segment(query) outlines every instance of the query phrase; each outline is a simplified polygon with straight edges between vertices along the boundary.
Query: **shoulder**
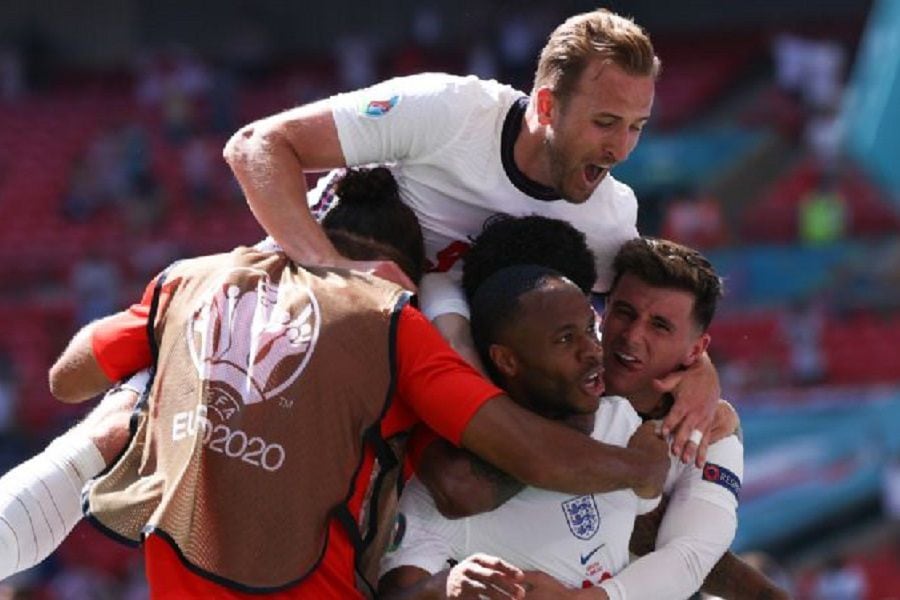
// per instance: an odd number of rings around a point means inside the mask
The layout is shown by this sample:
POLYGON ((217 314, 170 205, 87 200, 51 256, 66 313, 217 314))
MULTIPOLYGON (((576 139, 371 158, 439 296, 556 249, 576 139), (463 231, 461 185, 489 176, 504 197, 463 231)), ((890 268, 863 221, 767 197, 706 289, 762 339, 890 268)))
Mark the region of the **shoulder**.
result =
POLYGON ((605 396, 601 400, 596 416, 595 427, 592 436, 595 440, 617 445, 624 446, 637 428, 641 425, 642 421, 628 400, 618 396, 605 396))
POLYGON ((736 473, 740 478, 743 473, 743 445, 739 438, 735 435, 731 435, 710 445, 707 454, 707 464, 716 464, 730 469, 736 473))
POLYGON ((461 76, 442 73, 422 73, 413 75, 393 78, 380 83, 367 90, 360 90, 343 96, 358 94, 379 94, 387 98, 391 98, 398 108, 405 103, 414 103, 428 101, 437 102, 449 108, 484 108, 494 106, 507 106, 523 94, 508 85, 502 84, 494 80, 485 80, 472 76, 461 76))

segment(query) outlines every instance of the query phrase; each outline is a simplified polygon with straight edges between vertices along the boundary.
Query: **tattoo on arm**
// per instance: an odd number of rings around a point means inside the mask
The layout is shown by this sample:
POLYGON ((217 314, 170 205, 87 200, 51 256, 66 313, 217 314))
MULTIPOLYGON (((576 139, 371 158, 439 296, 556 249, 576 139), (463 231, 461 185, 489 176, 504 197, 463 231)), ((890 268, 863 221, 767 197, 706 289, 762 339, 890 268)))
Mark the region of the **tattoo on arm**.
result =
POLYGON ((523 489, 525 485, 473 453, 467 451, 469 455, 469 458, 473 473, 486 484, 490 486, 493 492, 494 500, 494 508, 499 507, 523 489))

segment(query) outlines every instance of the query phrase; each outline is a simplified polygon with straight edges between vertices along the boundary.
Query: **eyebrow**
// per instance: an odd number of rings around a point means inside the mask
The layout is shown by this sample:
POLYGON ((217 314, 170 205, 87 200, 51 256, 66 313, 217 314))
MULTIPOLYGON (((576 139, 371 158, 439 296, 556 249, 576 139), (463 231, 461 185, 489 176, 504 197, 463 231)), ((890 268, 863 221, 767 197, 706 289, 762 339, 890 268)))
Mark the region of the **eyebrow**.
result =
MULTIPOLYGON (((632 304, 622 300, 613 300, 609 306, 610 309, 615 308, 625 308, 636 314, 637 310, 632 304)), ((658 321, 665 324, 672 329, 676 329, 675 323, 663 315, 655 314, 651 314, 650 317, 651 321, 658 321)))
MULTIPOLYGON (((596 114, 594 118, 611 118, 617 120, 623 120, 622 116, 611 113, 605 112, 596 114)), ((640 117, 636 120, 637 122, 644 121, 649 121, 650 115, 640 117)))
POLYGON ((667 318, 663 316, 657 315, 651 315, 651 320, 661 322, 667 326, 671 329, 676 329, 675 324, 667 318))

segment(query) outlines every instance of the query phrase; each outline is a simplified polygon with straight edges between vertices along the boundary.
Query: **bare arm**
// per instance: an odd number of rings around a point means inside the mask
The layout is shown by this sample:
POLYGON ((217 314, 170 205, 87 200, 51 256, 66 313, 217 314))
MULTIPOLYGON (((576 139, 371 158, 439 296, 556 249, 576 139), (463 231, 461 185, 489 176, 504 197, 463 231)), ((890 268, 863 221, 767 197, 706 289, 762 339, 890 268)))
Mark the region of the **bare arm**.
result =
POLYGON ((307 204, 307 187, 304 172, 344 166, 346 162, 342 152, 332 112, 326 100, 296 108, 262 119, 242 128, 229 139, 222 153, 241 186, 251 210, 259 223, 280 245, 288 256, 300 263, 351 268, 377 275, 411 289, 415 287, 399 267, 391 261, 357 261, 346 259, 339 254, 312 215, 307 204))
POLYGON ((272 235, 290 257, 301 262, 331 264, 342 259, 312 216, 307 205, 307 188, 304 172, 344 166, 345 162, 332 112, 326 100, 288 110, 252 123, 237 131, 226 144, 223 155, 241 186, 252 212, 265 230, 272 235))
POLYGON ((779 587, 762 573, 740 558, 729 551, 718 562, 707 577, 701 589, 707 593, 732 600, 789 600, 790 596, 787 592, 779 587))
POLYGON ((499 396, 488 402, 474 415, 462 435, 462 445, 516 479, 530 485, 575 494, 582 494, 630 488, 643 497, 651 498, 659 495, 669 467, 669 460, 665 443, 657 438, 656 443, 648 442, 626 448, 599 443, 562 425, 540 417, 518 406, 506 396, 499 396))
POLYGON ((100 367, 93 352, 91 337, 94 330, 101 321, 96 321, 87 325, 77 332, 61 355, 51 367, 49 373, 49 384, 51 392, 60 401, 68 403, 79 403, 89 399, 108 389, 112 384, 100 367))
POLYGON ((447 518, 454 519, 492 510, 500 506, 524 487, 525 485, 464 449, 457 448, 443 439, 437 439, 426 448, 417 467, 417 475, 427 488, 432 497, 439 512, 447 518))

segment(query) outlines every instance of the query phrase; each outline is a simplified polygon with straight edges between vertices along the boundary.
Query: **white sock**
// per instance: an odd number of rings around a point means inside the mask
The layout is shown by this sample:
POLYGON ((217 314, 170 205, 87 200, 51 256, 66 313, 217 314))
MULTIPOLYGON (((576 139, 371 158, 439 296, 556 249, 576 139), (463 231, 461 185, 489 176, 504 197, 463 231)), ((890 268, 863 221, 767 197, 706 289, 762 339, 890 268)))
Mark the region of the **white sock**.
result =
POLYGON ((82 517, 81 492, 85 483, 104 469, 106 463, 93 443, 76 427, 55 440, 41 453, 11 470, 0 479, 0 580, 39 563, 57 548, 82 517))

